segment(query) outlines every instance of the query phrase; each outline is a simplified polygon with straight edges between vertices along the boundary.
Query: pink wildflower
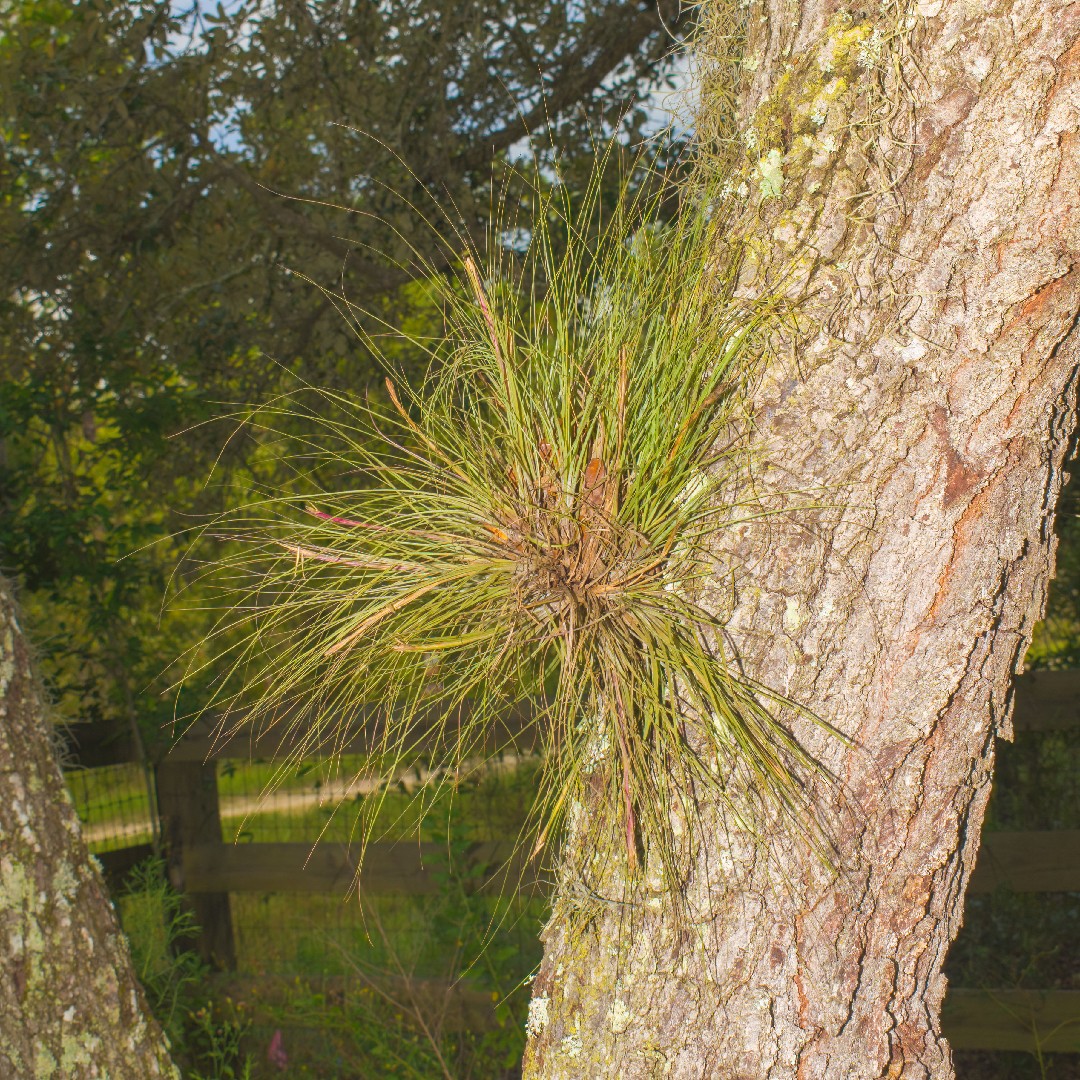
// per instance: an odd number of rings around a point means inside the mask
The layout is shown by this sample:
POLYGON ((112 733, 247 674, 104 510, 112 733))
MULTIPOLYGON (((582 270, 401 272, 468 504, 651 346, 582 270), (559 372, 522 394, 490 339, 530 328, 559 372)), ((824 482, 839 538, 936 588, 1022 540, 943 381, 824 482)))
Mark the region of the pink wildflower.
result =
POLYGON ((267 1059, 270 1064, 281 1070, 285 1070, 288 1066, 288 1057, 283 1045, 283 1038, 280 1029, 274 1031, 268 1046, 267 1053, 267 1059))

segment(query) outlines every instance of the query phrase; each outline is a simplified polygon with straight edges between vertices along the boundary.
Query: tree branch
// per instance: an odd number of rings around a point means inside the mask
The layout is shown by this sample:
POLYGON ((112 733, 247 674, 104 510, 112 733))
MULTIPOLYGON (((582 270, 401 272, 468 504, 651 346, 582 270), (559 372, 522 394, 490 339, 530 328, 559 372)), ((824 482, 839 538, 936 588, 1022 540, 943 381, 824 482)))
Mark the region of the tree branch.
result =
MULTIPOLYGON (((492 157, 521 139, 547 127, 553 117, 559 116, 599 88, 623 60, 640 49, 650 36, 660 33, 676 35, 688 26, 692 17, 688 7, 677 0, 657 0, 659 2, 642 4, 635 13, 628 13, 624 5, 611 7, 593 23, 585 27, 577 43, 563 58, 548 80, 552 88, 535 107, 502 128, 476 140, 453 157, 454 167, 464 173, 487 167, 492 157)), ((663 54, 657 49, 656 60, 663 54)))

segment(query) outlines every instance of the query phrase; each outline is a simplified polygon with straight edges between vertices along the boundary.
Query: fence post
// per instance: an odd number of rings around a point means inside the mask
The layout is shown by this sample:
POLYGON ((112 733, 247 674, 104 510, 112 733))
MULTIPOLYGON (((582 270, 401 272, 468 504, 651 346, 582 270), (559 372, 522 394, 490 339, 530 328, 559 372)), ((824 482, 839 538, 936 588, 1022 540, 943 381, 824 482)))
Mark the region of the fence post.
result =
POLYGON ((236 965, 235 945, 228 892, 187 893, 184 877, 184 852, 196 846, 221 843, 221 824, 215 763, 170 761, 166 758, 156 765, 156 784, 159 818, 169 879, 174 888, 184 894, 187 907, 193 914, 200 928, 198 936, 190 944, 205 962, 217 970, 233 970, 236 965))

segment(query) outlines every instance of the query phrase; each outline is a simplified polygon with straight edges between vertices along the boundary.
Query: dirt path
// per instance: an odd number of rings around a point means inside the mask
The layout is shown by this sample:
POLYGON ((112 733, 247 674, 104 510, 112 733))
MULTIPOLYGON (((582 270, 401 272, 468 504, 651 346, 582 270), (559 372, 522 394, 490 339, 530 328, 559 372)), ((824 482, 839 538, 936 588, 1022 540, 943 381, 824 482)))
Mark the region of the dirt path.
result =
MULTIPOLYGON (((371 794, 381 786, 377 781, 364 779, 326 781, 317 789, 282 789, 257 795, 223 795, 219 799, 221 821, 249 818, 258 814, 295 811, 302 812, 327 804, 337 804, 371 794)), ((111 820, 83 827, 83 836, 90 845, 110 840, 130 841, 151 838, 152 821, 148 816, 140 820, 111 820)), ((401 782, 409 795, 432 779, 438 771, 416 766, 411 766, 400 771, 392 782, 401 782)), ((487 772, 500 774, 514 771, 523 759, 517 754, 505 754, 502 758, 488 764, 487 772)), ((467 772, 478 763, 466 762, 462 770, 467 772)))

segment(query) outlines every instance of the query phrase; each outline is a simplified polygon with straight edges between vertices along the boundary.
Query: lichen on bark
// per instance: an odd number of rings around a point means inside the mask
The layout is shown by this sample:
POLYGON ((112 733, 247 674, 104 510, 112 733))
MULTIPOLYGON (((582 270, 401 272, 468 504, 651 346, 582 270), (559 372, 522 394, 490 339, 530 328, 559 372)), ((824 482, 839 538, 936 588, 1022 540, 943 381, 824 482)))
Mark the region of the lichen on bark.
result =
POLYGON ((180 1076, 170 1059, 164 1036, 148 1011, 129 958, 127 946, 98 871, 93 864, 54 755, 43 693, 33 673, 9 586, 0 579, 0 922, 0 1076, 32 1080, 100 1078, 143 1080, 180 1076))

